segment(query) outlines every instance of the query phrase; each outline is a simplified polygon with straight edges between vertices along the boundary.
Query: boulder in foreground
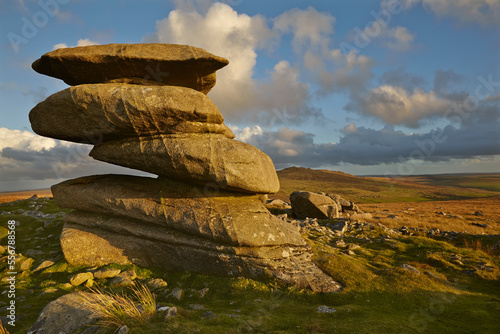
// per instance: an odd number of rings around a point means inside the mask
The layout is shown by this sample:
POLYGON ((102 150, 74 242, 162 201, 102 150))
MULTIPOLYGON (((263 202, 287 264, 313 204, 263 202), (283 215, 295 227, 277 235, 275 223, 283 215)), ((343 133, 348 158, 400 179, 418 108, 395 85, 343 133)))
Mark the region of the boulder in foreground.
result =
POLYGON ((145 177, 118 175, 97 175, 68 180, 51 187, 56 204, 62 207, 112 216, 138 220, 145 230, 151 225, 161 226, 193 236, 200 237, 227 245, 242 246, 266 246, 287 245, 304 246, 305 242, 295 228, 272 215, 257 196, 227 192, 220 190, 189 185, 167 179, 156 179, 145 177))

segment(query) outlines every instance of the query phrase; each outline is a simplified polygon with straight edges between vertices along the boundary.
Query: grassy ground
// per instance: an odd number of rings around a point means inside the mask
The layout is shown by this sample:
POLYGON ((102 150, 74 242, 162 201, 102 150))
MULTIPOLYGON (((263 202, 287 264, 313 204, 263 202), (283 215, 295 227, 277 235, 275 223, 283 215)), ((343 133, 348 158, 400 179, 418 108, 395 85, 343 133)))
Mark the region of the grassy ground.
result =
POLYGON ((500 192, 500 174, 441 174, 437 175, 419 175, 400 178, 402 180, 429 185, 442 186, 451 186, 465 188, 474 188, 492 191, 500 192))
POLYGON ((495 183, 490 183, 491 189, 478 188, 478 184, 486 182, 485 178, 470 176, 467 182, 461 183, 461 187, 456 187, 453 181, 446 182, 442 184, 435 182, 416 182, 421 179, 364 177, 359 177, 339 172, 292 167, 278 172, 281 185, 280 192, 269 197, 288 201, 290 193, 297 190, 303 190, 338 194, 357 203, 383 203, 406 202, 458 200, 473 198, 482 198, 500 195, 495 190, 500 187, 500 178, 495 178, 495 183), (472 186, 467 189, 466 184, 472 186))
MULTIPOLYGON (((336 247, 340 237, 328 237, 313 229, 304 234, 314 249, 315 259, 319 266, 343 285, 345 290, 335 294, 318 294, 282 286, 273 281, 264 283, 242 278, 229 278, 174 272, 164 272, 133 266, 109 265, 122 269, 134 269, 139 276, 137 280, 145 281, 149 278, 162 278, 169 283, 167 290, 156 291, 158 304, 178 307, 178 317, 165 319, 163 314, 157 314, 146 326, 131 329, 131 333, 398 333, 498 333, 500 329, 500 258, 498 252, 489 248, 500 240, 500 236, 458 239, 452 241, 436 240, 421 236, 404 236, 393 233, 377 225, 355 229, 342 238, 349 248, 336 247), (167 296, 174 287, 181 287, 186 295, 180 301, 167 296), (315 311, 322 305, 333 307, 337 312, 324 314, 315 311), (401 264, 408 264, 421 271, 418 275, 402 268, 401 264), (203 314, 208 310, 214 312, 216 318, 204 318, 203 314), (205 310, 192 310, 191 304, 202 304, 205 310), (196 292, 209 287, 208 292, 203 298, 196 292)), ((61 214, 55 218, 38 220, 19 213, 19 209, 27 211, 40 206, 39 210, 46 213, 57 213, 64 211, 56 207, 52 200, 42 198, 33 201, 29 200, 0 204, 0 210, 12 213, 0 215, 0 243, 5 246, 7 220, 15 220, 20 223, 16 228, 18 257, 17 266, 30 257, 35 261, 30 269, 18 274, 16 288, 16 304, 18 320, 15 328, 6 325, 11 333, 26 333, 47 303, 68 292, 88 289, 68 285, 71 275, 89 270, 68 265, 64 259, 58 240, 62 227, 61 214), (53 260, 55 265, 33 273, 34 268, 45 260, 53 260), (27 250, 39 250, 42 254, 34 254, 27 250)), ((107 290, 114 290, 107 279, 99 279, 95 284, 107 290)), ((0 270, 2 278, 7 275, 6 258, 2 257, 0 270)), ((0 308, 5 313, 6 298, 1 297, 0 308)), ((106 333, 113 333, 116 329, 108 329, 106 333)), ((4 280, 1 289, 7 289, 4 280)))
POLYGON ((39 197, 52 197, 52 194, 50 189, 40 189, 38 190, 21 191, 11 192, 0 192, 0 203, 5 203, 15 201, 21 199, 25 199, 30 197, 36 194, 39 197))

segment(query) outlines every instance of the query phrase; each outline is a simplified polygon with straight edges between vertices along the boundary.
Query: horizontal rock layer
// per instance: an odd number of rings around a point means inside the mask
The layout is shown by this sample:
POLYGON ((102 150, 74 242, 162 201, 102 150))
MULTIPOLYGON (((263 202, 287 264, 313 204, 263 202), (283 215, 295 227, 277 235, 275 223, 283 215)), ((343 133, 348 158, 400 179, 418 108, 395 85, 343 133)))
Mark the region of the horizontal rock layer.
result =
POLYGON ((234 138, 232 132, 223 123, 223 118, 215 104, 205 95, 195 90, 189 88, 173 86, 144 86, 124 84, 86 84, 68 88, 52 95, 35 106, 31 111, 29 115, 32 128, 38 135, 81 143, 96 144, 103 141, 134 136, 143 136, 180 133, 214 133, 223 134, 230 138, 234 138))
POLYGON ((205 188, 192 186, 166 179, 156 179, 143 177, 119 175, 99 175, 80 178, 63 182, 52 187, 52 193, 58 206, 107 215, 139 220, 144 224, 162 226, 185 234, 207 239, 224 245, 237 246, 274 246, 279 245, 304 246, 305 242, 295 228, 270 214, 258 197, 221 191, 215 188, 205 188))
POLYGON ((237 191, 251 193, 276 193, 279 189, 279 181, 272 160, 264 153, 251 145, 230 139, 222 135, 210 134, 195 134, 191 135, 164 135, 156 137, 143 137, 109 141, 96 145, 90 153, 94 159, 118 165, 148 172, 169 178, 207 186, 212 186, 237 191))
POLYGON ((66 223, 61 234, 61 244, 67 261, 73 265, 82 266, 99 266, 111 263, 126 264, 135 264, 147 267, 155 267, 166 270, 186 270, 201 273, 228 276, 242 276, 257 279, 273 277, 287 284, 292 284, 319 292, 336 292, 342 287, 323 272, 311 261, 312 253, 303 247, 275 246, 270 249, 276 256, 260 257, 244 251, 238 251, 238 248, 225 247, 215 250, 176 243, 177 239, 165 240, 160 233, 152 231, 149 239, 144 237, 144 232, 139 232, 141 236, 99 228, 70 223, 66 223))
POLYGON ((47 53, 33 63, 32 68, 39 73, 61 79, 69 85, 75 85, 91 83, 102 83, 112 81, 117 81, 142 84, 143 83, 157 82, 160 84, 189 87, 200 91, 206 94, 215 84, 215 71, 227 65, 228 61, 221 57, 216 56, 202 49, 186 45, 151 43, 153 44, 120 44, 98 45, 69 48, 63 48, 47 53))

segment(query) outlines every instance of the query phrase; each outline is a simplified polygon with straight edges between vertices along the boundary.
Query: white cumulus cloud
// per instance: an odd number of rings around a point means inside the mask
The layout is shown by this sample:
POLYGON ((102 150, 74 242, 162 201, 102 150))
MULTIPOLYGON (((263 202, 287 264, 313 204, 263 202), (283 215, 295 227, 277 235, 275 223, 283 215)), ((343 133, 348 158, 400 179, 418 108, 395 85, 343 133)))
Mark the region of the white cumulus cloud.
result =
POLYGON ((429 118, 433 116, 444 116, 452 105, 450 101, 441 98, 433 91, 426 92, 419 88, 415 88, 412 92, 408 92, 403 88, 398 86, 385 85, 369 90, 367 95, 360 99, 359 104, 360 109, 366 113, 381 119, 389 124, 403 124, 409 127, 418 127, 421 119, 429 118))
MULTIPOLYGON (((87 46, 94 45, 98 45, 100 44, 87 38, 83 39, 79 39, 77 42, 76 46, 87 46)), ((55 45, 54 44, 53 50, 59 49, 62 48, 68 48, 69 46, 65 43, 59 43, 55 45)), ((75 46, 70 46, 73 47, 75 46)))
POLYGON ((0 181, 0 191, 31 189, 37 189, 49 186, 67 179, 86 175, 108 173, 120 173, 142 175, 146 175, 146 173, 123 168, 97 161, 88 156, 91 146, 60 141, 36 135, 28 131, 13 130, 5 128, 0 128, 0 181))

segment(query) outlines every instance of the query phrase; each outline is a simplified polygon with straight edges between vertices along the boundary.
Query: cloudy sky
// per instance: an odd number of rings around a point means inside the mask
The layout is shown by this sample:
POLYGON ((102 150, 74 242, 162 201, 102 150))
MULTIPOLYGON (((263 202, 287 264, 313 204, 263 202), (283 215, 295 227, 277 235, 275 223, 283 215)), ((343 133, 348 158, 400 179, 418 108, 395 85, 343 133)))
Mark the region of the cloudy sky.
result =
POLYGON ((176 43, 197 46, 228 59, 230 64, 218 72, 217 85, 208 95, 217 105, 239 140, 251 143, 270 155, 278 169, 297 166, 338 170, 357 175, 410 175, 432 173, 500 172, 500 0, 283 0, 279 1, 243 0, 145 0, 3 0, 0 9, 1 45, 0 58, 0 191, 44 188, 66 179, 85 175, 114 172, 131 174, 136 172, 95 161, 87 156, 91 147, 36 136, 31 129, 27 114, 38 103, 50 95, 67 87, 62 81, 38 74, 31 69, 31 63, 45 53, 60 47, 115 43, 176 43))

